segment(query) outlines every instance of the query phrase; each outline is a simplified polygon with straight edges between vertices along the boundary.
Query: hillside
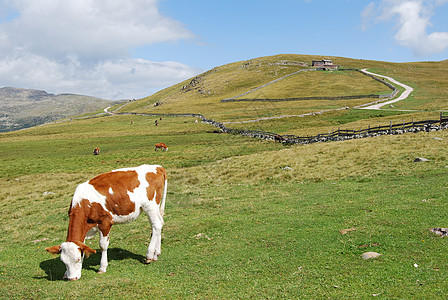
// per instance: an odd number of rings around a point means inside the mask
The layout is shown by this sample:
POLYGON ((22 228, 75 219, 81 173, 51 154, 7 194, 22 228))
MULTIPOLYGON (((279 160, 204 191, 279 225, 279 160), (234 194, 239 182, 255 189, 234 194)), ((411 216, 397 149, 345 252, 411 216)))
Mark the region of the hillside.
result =
MULTIPOLYGON (((392 120, 402 120, 403 109, 417 118, 425 112, 448 110, 448 102, 445 97, 448 93, 448 61, 434 62, 394 63, 325 56, 294 55, 290 54, 256 58, 246 61, 232 63, 214 68, 195 77, 165 89, 155 94, 126 106, 120 111, 162 113, 199 113, 208 118, 223 122, 233 122, 232 127, 272 131, 282 134, 306 135, 312 133, 327 132, 342 125, 357 122, 354 126, 368 126, 372 118, 384 117, 385 122, 392 120), (290 115, 299 115, 331 109, 347 107, 352 108, 358 105, 373 102, 372 98, 361 98, 345 100, 309 100, 282 102, 220 102, 224 99, 235 97, 289 74, 309 68, 311 60, 330 59, 342 68, 355 69, 367 68, 373 72, 391 77, 413 87, 414 91, 409 98, 381 111, 361 111, 353 109, 326 113, 320 117, 292 117, 288 119, 275 119, 252 123, 238 123, 254 119, 290 115)), ((375 94, 383 94, 391 92, 388 88, 374 80, 354 71, 318 71, 316 72, 302 72, 245 95, 244 98, 286 98, 320 96, 333 96, 375 94)))
MULTIPOLYGON (((126 110, 131 110, 143 112, 147 110, 177 112, 193 111, 214 117, 219 115, 222 121, 226 118, 231 119, 251 117, 250 109, 266 108, 266 104, 248 103, 220 103, 223 99, 236 97, 253 89, 264 85, 283 76, 302 70, 310 70, 311 61, 329 57, 323 57, 296 55, 277 55, 279 56, 263 57, 216 67, 202 74, 161 91, 127 107, 126 110)), ((302 72, 244 96, 246 98, 273 98, 319 96, 339 96, 391 92, 384 86, 354 71, 332 71, 328 72, 302 72)), ((286 110, 290 113, 306 110, 316 105, 323 106, 322 103, 313 102, 304 104, 278 104, 279 113, 286 110)), ((355 68, 354 66, 341 64, 345 61, 335 59, 334 62, 346 68, 355 68)), ((363 103, 359 99, 356 103, 363 103)), ((341 105, 347 104, 341 101, 341 105)))
MULTIPOLYGON (((288 145, 235 134, 225 134, 210 125, 186 116, 151 116, 140 114, 102 114, 89 118, 73 118, 72 122, 55 123, 0 134, 0 294, 8 299, 109 298, 210 299, 371 299, 438 299, 447 291, 444 281, 448 275, 447 241, 428 229, 448 226, 446 218, 447 201, 448 130, 429 131, 299 145, 288 145), (151 238, 149 220, 142 214, 134 223, 112 226, 108 255, 109 266, 106 273, 98 274, 101 254, 97 236, 84 242, 98 252, 84 258, 81 280, 74 282, 63 282, 65 266, 58 255, 51 255, 43 249, 66 242, 69 220, 68 209, 78 185, 104 172, 144 164, 159 164, 167 168, 168 190, 162 235, 162 253, 157 262, 144 264, 146 251, 151 238), (154 143, 165 142, 170 151, 155 151, 154 143), (365 260, 361 256, 368 251, 381 254, 378 258, 365 260), (94 147, 101 147, 100 155, 92 155, 94 147), (425 162, 414 162, 417 157, 427 158, 425 162)), ((371 111, 354 108, 357 104, 373 101, 367 98, 339 100, 306 100, 282 102, 220 102, 224 98, 235 97, 307 66, 301 64, 320 57, 295 55, 279 55, 221 66, 143 99, 130 102, 116 112, 175 113, 200 113, 232 127, 244 127, 302 135, 325 132, 332 128, 358 129, 368 125, 382 125, 414 119, 438 118, 441 110, 447 110, 448 62, 394 63, 357 60, 332 57, 333 62, 348 68, 366 68, 375 73, 387 75, 414 88, 411 97, 382 110, 371 111), (234 123, 264 116, 277 116, 337 108, 345 104, 348 109, 247 123, 234 123)), ((387 93, 383 86, 356 72, 337 71, 311 72, 305 71, 248 94, 243 97, 287 98, 318 95, 387 93)))
POLYGON ((93 97, 73 94, 64 94, 54 95, 40 90, 24 89, 8 87, 0 88, 0 132, 11 131, 29 127, 64 118, 93 112, 111 105, 115 102, 93 97))

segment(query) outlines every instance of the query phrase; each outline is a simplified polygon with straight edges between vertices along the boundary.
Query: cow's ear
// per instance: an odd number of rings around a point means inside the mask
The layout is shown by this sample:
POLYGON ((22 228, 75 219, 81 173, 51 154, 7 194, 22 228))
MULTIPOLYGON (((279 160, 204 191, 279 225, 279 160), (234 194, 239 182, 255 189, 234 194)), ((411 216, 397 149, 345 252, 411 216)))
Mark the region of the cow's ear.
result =
POLYGON ((56 246, 49 247, 44 250, 48 251, 50 253, 55 254, 59 254, 61 251, 60 245, 56 245, 56 246))
POLYGON ((93 249, 92 249, 86 245, 82 243, 79 246, 81 250, 86 256, 87 257, 89 257, 90 254, 93 254, 97 252, 93 249))

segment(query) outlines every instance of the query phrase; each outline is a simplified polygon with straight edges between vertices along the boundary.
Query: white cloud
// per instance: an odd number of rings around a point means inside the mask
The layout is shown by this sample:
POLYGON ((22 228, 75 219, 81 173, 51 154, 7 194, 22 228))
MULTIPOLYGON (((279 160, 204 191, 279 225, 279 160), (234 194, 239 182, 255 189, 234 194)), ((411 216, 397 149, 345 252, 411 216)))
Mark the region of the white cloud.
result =
POLYGON ((42 89, 55 93, 70 92, 96 96, 111 99, 144 97, 158 89, 165 87, 197 74, 199 70, 180 63, 170 62, 155 62, 131 58, 129 53, 132 48, 157 43, 182 39, 195 39, 194 35, 179 22, 164 16, 158 11, 158 0, 66 0, 62 1, 50 0, 10 0, 0 5, 0 14, 3 21, 0 25, 0 81, 4 85, 42 89), (11 15, 12 9, 17 10, 12 19, 4 14, 11 15))
MULTIPOLYGON (((361 15, 363 19, 363 24, 365 24, 373 19, 377 21, 386 21, 393 20, 396 25, 396 33, 394 37, 399 44, 412 49, 416 56, 422 56, 440 53, 444 52, 448 47, 448 32, 436 32, 428 33, 428 28, 432 26, 431 21, 431 17, 436 11, 436 7, 444 4, 448 2, 447 0, 382 0, 378 6, 375 6, 373 2, 366 7, 361 15)), ((367 27, 363 25, 363 28, 367 27)))
POLYGON ((111 98, 118 99, 123 98, 127 90, 132 90, 138 92, 133 98, 140 98, 148 95, 161 87, 166 87, 174 84, 198 74, 200 70, 192 68, 184 64, 176 62, 151 62, 143 59, 121 58, 123 59, 109 60, 101 63, 96 66, 95 71, 98 76, 107 80, 106 88, 114 90, 115 95, 111 98))
POLYGON ((55 58, 64 58, 71 53, 77 55, 81 60, 101 58, 127 54, 129 48, 160 42, 194 38, 193 33, 183 27, 178 21, 164 17, 158 12, 156 0, 66 0, 62 1, 50 0, 45 1, 23 0, 15 0, 15 6, 20 12, 19 17, 7 23, 0 24, 0 32, 8 37, 10 44, 2 44, 1 50, 10 50, 11 47, 19 47, 26 51, 55 58))
POLYGON ((4 86, 8 86, 38 89, 42 89, 52 93, 74 93, 95 96, 107 99, 118 99, 139 98, 147 96, 160 89, 174 84, 198 74, 199 70, 177 62, 151 62, 146 60, 130 58, 109 59, 92 65, 83 65, 74 57, 62 63, 37 55, 30 54, 25 52, 20 52, 0 60, 0 78, 4 86))
POLYGON ((368 4, 361 13, 362 25, 362 30, 365 31, 368 26, 368 24, 375 14, 375 4, 376 3, 372 2, 368 4))

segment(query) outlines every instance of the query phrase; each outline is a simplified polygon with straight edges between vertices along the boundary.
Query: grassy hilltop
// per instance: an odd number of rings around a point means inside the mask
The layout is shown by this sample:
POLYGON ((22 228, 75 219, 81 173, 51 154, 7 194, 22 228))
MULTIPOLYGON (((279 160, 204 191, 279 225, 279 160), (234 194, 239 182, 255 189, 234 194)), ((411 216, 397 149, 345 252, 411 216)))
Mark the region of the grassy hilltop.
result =
MULTIPOLYGON (((261 122, 231 125, 237 128, 258 129, 272 131, 282 134, 304 135, 328 131, 342 125, 358 121, 349 126, 368 126, 370 122, 362 122, 361 120, 402 114, 398 110, 418 110, 412 116, 424 118, 424 112, 431 111, 448 110, 448 102, 446 98, 448 94, 448 60, 440 62, 394 63, 360 60, 339 57, 294 55, 278 55, 233 63, 218 67, 145 98, 126 107, 122 111, 130 111, 160 113, 200 113, 209 118, 222 122, 234 122, 286 115, 297 115, 344 107, 352 107, 375 100, 367 98, 347 100, 311 100, 280 102, 221 102, 222 99, 235 97, 278 78, 302 69, 309 69, 312 60, 331 59, 343 68, 367 68, 371 71, 391 77, 414 88, 414 92, 407 100, 394 104, 394 109, 387 107, 390 111, 372 112, 354 110, 326 113, 318 118, 314 117, 265 120, 261 122)), ((297 97, 362 95, 369 94, 386 94, 391 92, 387 87, 355 71, 301 72, 240 98, 292 98, 297 97)), ((401 121, 401 117, 384 118, 386 124, 390 119, 401 121)))
MULTIPOLYGON (((447 198, 448 132, 441 131, 378 137, 346 141, 289 146, 240 136, 219 133, 215 128, 186 117, 153 117, 116 115, 77 120, 0 134, 0 291, 4 298, 214 298, 291 298, 310 299, 333 298, 437 298, 448 292, 444 281, 448 274, 447 241, 428 231, 432 227, 446 227, 447 198), (66 268, 59 259, 48 254, 42 249, 65 241, 68 222, 67 210, 76 185, 102 172, 143 163, 163 165, 168 170, 169 184, 161 255, 158 262, 148 265, 142 263, 150 237, 147 217, 141 216, 135 223, 114 226, 111 231, 108 272, 98 275, 100 253, 85 259, 81 279, 75 283, 60 280, 66 268), (368 250, 383 254, 375 260, 364 261, 360 255, 368 250), (168 152, 154 152, 155 142, 164 142, 170 147, 168 152), (413 163, 415 157, 429 158, 429 162, 413 163), (91 155, 95 146, 102 148, 99 156, 91 155)), ((339 127, 351 129, 411 120, 436 119, 440 110, 447 110, 448 62, 394 63, 357 60, 345 58, 292 55, 279 55, 221 66, 123 107, 119 112, 174 113, 198 113, 221 122, 240 122, 258 118, 301 114, 342 107, 351 108, 302 117, 292 117, 248 123, 229 123, 229 127, 266 130, 284 134, 316 134, 339 127), (331 100, 310 100, 283 102, 220 102, 224 98, 234 97, 283 76, 307 67, 311 60, 326 58, 346 68, 362 68, 391 77, 415 88, 410 98, 380 111, 367 111, 352 108, 373 99, 331 100)), ((381 94, 389 92, 385 86, 354 71, 311 71, 296 74, 243 97, 277 98, 342 95, 381 94)), ((86 243, 99 251, 98 237, 86 243)))

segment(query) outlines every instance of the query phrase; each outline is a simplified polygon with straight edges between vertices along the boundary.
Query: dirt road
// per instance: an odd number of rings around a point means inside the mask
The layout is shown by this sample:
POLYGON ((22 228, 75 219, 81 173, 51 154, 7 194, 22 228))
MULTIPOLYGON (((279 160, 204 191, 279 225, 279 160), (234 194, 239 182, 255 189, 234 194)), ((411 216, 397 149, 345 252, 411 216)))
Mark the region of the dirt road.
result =
POLYGON ((381 75, 366 71, 366 69, 362 69, 361 71, 365 73, 379 77, 384 78, 395 84, 405 88, 405 91, 397 98, 384 102, 364 107, 360 108, 363 109, 368 109, 377 110, 381 109, 382 106, 389 105, 396 102, 406 99, 410 94, 413 90, 413 88, 404 84, 399 82, 392 78, 387 76, 381 75))

